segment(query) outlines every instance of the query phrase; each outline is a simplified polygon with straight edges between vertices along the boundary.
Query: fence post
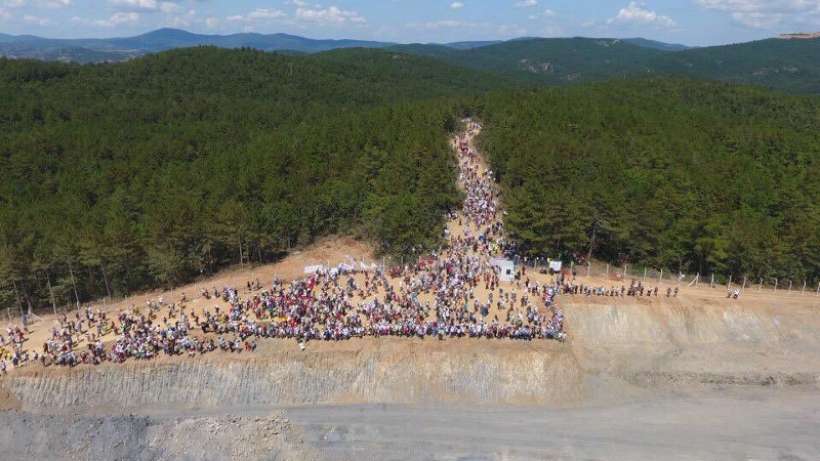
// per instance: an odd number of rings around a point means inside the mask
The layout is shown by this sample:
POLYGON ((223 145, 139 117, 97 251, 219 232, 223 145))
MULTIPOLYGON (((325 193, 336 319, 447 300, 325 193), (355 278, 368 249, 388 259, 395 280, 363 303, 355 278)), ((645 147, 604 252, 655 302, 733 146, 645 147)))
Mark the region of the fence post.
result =
POLYGON ((732 279, 732 275, 730 274, 727 285, 727 291, 731 289, 732 279))
POLYGON ((742 289, 741 291, 745 290, 746 282, 747 282, 747 278, 744 274, 742 289))
POLYGON ((804 282, 801 292, 801 296, 804 296, 805 294, 805 290, 807 285, 807 281, 805 279, 804 282))
POLYGON ((792 288, 792 280, 789 280, 788 294, 790 295, 792 288))
POLYGON ((818 285, 817 292, 816 296, 820 296, 820 282, 818 282, 818 285))
POLYGON ((606 275, 608 278, 609 274, 609 270, 610 266, 608 263, 606 266, 606 275))
POLYGON ((774 293, 776 293, 778 285, 778 279, 776 278, 775 277, 774 293))
POLYGON ((761 278, 759 284, 759 290, 757 291, 761 291, 762 289, 763 282, 763 278, 761 278))
POLYGON ((663 275, 663 268, 660 269, 659 280, 658 278, 659 283, 661 283, 663 275))
POLYGON ((646 282, 647 270, 646 266, 645 266, 643 279, 643 283, 645 283, 646 282))
POLYGON ((714 273, 712 273, 711 276, 710 288, 714 288, 714 273))

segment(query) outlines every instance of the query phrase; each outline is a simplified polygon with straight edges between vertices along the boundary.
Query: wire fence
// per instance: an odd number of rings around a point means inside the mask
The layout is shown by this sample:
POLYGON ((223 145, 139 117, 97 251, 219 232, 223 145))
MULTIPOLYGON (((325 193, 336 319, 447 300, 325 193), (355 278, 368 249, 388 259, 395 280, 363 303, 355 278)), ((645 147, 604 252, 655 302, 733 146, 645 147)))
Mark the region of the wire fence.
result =
MULTIPOLYGON (((585 277, 605 287, 612 286, 628 285, 633 281, 639 281, 645 286, 657 286, 687 288, 691 287, 708 288, 730 292, 737 290, 742 294, 757 293, 788 297, 820 297, 820 280, 805 279, 801 280, 784 279, 715 274, 684 273, 637 264, 619 266, 596 261, 586 264, 562 263, 562 271, 571 273, 578 277, 585 277)), ((41 320, 37 314, 69 314, 82 308, 79 303, 57 303, 56 308, 41 306, 30 313, 19 301, 0 311, 0 322, 16 323, 18 320, 23 323, 33 323, 41 320)), ((416 254, 403 256, 387 256, 370 261, 360 261, 365 264, 388 272, 392 269, 418 264, 421 256, 416 254)), ((547 258, 530 258, 514 257, 513 260, 517 267, 524 265, 534 271, 549 273, 551 260, 547 258)), ((92 304, 107 306, 112 300, 105 298, 92 304)))
MULTIPOLYGON (((764 278, 747 276, 727 275, 715 273, 702 274, 696 273, 686 273, 638 264, 618 266, 597 261, 586 264, 562 263, 562 270, 569 271, 577 276, 598 279, 605 279, 612 285, 628 285, 632 281, 639 281, 645 286, 670 286, 682 288, 694 287, 721 290, 725 292, 737 290, 741 293, 762 293, 786 296, 811 296, 820 297, 820 279, 803 279, 797 280, 768 277, 764 278)), ((512 259, 517 266, 525 265, 532 270, 549 273, 551 258, 526 258, 517 256, 512 259)), ((403 267, 409 264, 415 264, 418 260, 418 255, 384 257, 377 263, 388 270, 392 267, 403 267)))
POLYGON ((609 280, 613 284, 629 283, 633 280, 639 281, 644 285, 662 285, 682 287, 694 287, 720 289, 727 291, 737 290, 742 293, 752 293, 756 292, 786 296, 811 296, 820 297, 820 280, 806 278, 797 280, 785 278, 740 276, 736 275, 686 273, 670 270, 660 269, 638 264, 618 266, 595 261, 589 264, 577 265, 570 263, 568 268, 575 276, 609 280))

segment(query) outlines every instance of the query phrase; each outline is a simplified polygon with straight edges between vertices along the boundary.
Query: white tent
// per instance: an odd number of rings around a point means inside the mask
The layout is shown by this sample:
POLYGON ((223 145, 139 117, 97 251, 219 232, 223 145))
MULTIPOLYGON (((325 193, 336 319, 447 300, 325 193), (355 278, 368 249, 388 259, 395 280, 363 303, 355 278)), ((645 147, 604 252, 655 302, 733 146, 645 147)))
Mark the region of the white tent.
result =
POLYGON ((498 271, 500 281, 506 282, 510 282, 514 280, 516 270, 515 267, 515 263, 511 260, 504 258, 494 258, 490 260, 490 264, 498 271))
POLYGON ((323 271, 326 268, 322 265, 312 265, 310 266, 305 266, 304 269, 304 273, 307 274, 312 274, 323 271))

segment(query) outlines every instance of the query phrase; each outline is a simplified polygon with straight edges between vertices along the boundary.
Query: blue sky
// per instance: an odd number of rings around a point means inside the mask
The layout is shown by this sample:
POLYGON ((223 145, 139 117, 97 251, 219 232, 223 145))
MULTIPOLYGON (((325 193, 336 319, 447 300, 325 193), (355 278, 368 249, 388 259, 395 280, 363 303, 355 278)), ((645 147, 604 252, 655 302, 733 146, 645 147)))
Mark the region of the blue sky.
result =
POLYGON ((709 45, 746 41, 768 37, 784 32, 820 30, 820 0, 572 0, 324 0, 317 2, 302 0, 0 0, 0 32, 14 34, 32 34, 53 37, 104 37, 133 35, 161 27, 175 27, 202 33, 229 33, 247 31, 264 33, 285 32, 317 38, 351 38, 406 42, 434 42, 499 39, 527 36, 558 37, 567 36, 622 37, 637 36, 692 45, 709 45))

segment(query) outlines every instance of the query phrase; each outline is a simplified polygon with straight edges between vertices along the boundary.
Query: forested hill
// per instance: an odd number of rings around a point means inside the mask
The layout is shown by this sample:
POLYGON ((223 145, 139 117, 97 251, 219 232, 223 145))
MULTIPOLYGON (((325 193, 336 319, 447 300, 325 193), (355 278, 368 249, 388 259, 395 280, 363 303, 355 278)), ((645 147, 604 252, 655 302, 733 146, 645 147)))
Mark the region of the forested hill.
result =
POLYGON ((771 39, 732 45, 692 49, 676 53, 667 53, 657 57, 650 63, 654 72, 701 79, 719 80, 756 85, 798 93, 820 94, 820 39, 808 40, 792 40, 771 39))
POLYGON ((382 48, 392 44, 378 42, 355 40, 318 40, 286 34, 241 33, 226 35, 204 35, 191 33, 183 30, 165 28, 132 37, 125 37, 101 39, 52 39, 28 35, 24 36, 0 36, 0 54, 11 57, 78 62, 117 62, 148 54, 180 48, 203 46, 213 46, 232 49, 239 48, 251 48, 263 51, 284 51, 304 53, 312 53, 341 48, 382 48))
POLYGON ((524 83, 557 85, 646 76, 665 76, 727 81, 758 85, 791 92, 820 94, 820 40, 791 40, 771 39, 725 46, 695 48, 638 38, 619 39, 605 38, 523 38, 500 42, 488 41, 399 45, 390 43, 350 40, 318 40, 284 34, 261 34, 201 35, 174 29, 162 29, 134 37, 102 39, 51 39, 32 36, 0 36, 0 56, 83 62, 119 61, 171 49, 206 45, 234 49, 243 47, 286 54, 324 52, 337 49, 384 49, 434 58, 461 67, 512 76, 524 83))
POLYGON ((294 104, 303 110, 305 104, 322 106, 338 104, 356 107, 393 101, 458 95, 484 91, 510 85, 505 78, 448 65, 432 59, 376 50, 354 49, 299 56, 272 54, 249 50, 233 50, 202 47, 175 50, 118 64, 88 65, 48 63, 36 61, 0 59, 0 80, 9 84, 1 89, 10 95, 3 105, 41 105, 45 109, 63 105, 72 112, 83 111, 75 103, 79 97, 94 105, 104 103, 109 110, 118 109, 115 104, 128 103, 120 110, 129 112, 173 96, 185 103, 188 96, 215 102, 223 98, 252 98, 258 101, 248 108, 276 102, 275 108, 265 107, 270 117, 292 117, 306 111, 287 111, 282 104, 294 104), (26 99, 17 90, 29 92, 26 99), (142 100, 136 99, 143 95, 148 98, 142 100))
POLYGON ((516 40, 467 50, 458 50, 438 45, 402 45, 389 49, 432 57, 465 67, 510 75, 524 81, 559 85, 563 84, 639 77, 648 75, 685 77, 753 84, 798 93, 820 93, 820 40, 785 40, 773 39, 727 46, 697 48, 673 51, 668 48, 641 46, 633 40, 568 38, 516 40))
POLYGON ((649 73, 648 61, 653 57, 665 53, 659 50, 634 45, 620 40, 579 38, 562 39, 538 39, 516 40, 468 50, 458 50, 436 45, 405 45, 389 48, 393 50, 438 58, 454 64, 475 69, 491 71, 514 76, 527 81, 557 84, 607 79, 619 76, 649 73))
POLYGON ((449 98, 494 88, 499 81, 428 59, 372 50, 342 50, 325 55, 283 56, 254 51, 201 48, 171 51, 119 64, 72 65, 0 59, 0 281, 0 303, 15 306, 15 291, 34 306, 73 301, 75 287, 81 300, 177 283, 232 263, 269 261, 283 251, 329 233, 361 234, 389 252, 436 245, 441 235, 444 213, 458 202, 452 155, 446 143, 448 130, 455 129, 455 105, 449 98))
POLYGON ((485 127, 480 140, 503 184, 507 229, 523 250, 532 254, 570 257, 592 255, 610 262, 648 265, 692 273, 816 280, 820 277, 820 98, 791 97, 752 88, 716 83, 649 79, 491 95, 480 110, 485 127))

